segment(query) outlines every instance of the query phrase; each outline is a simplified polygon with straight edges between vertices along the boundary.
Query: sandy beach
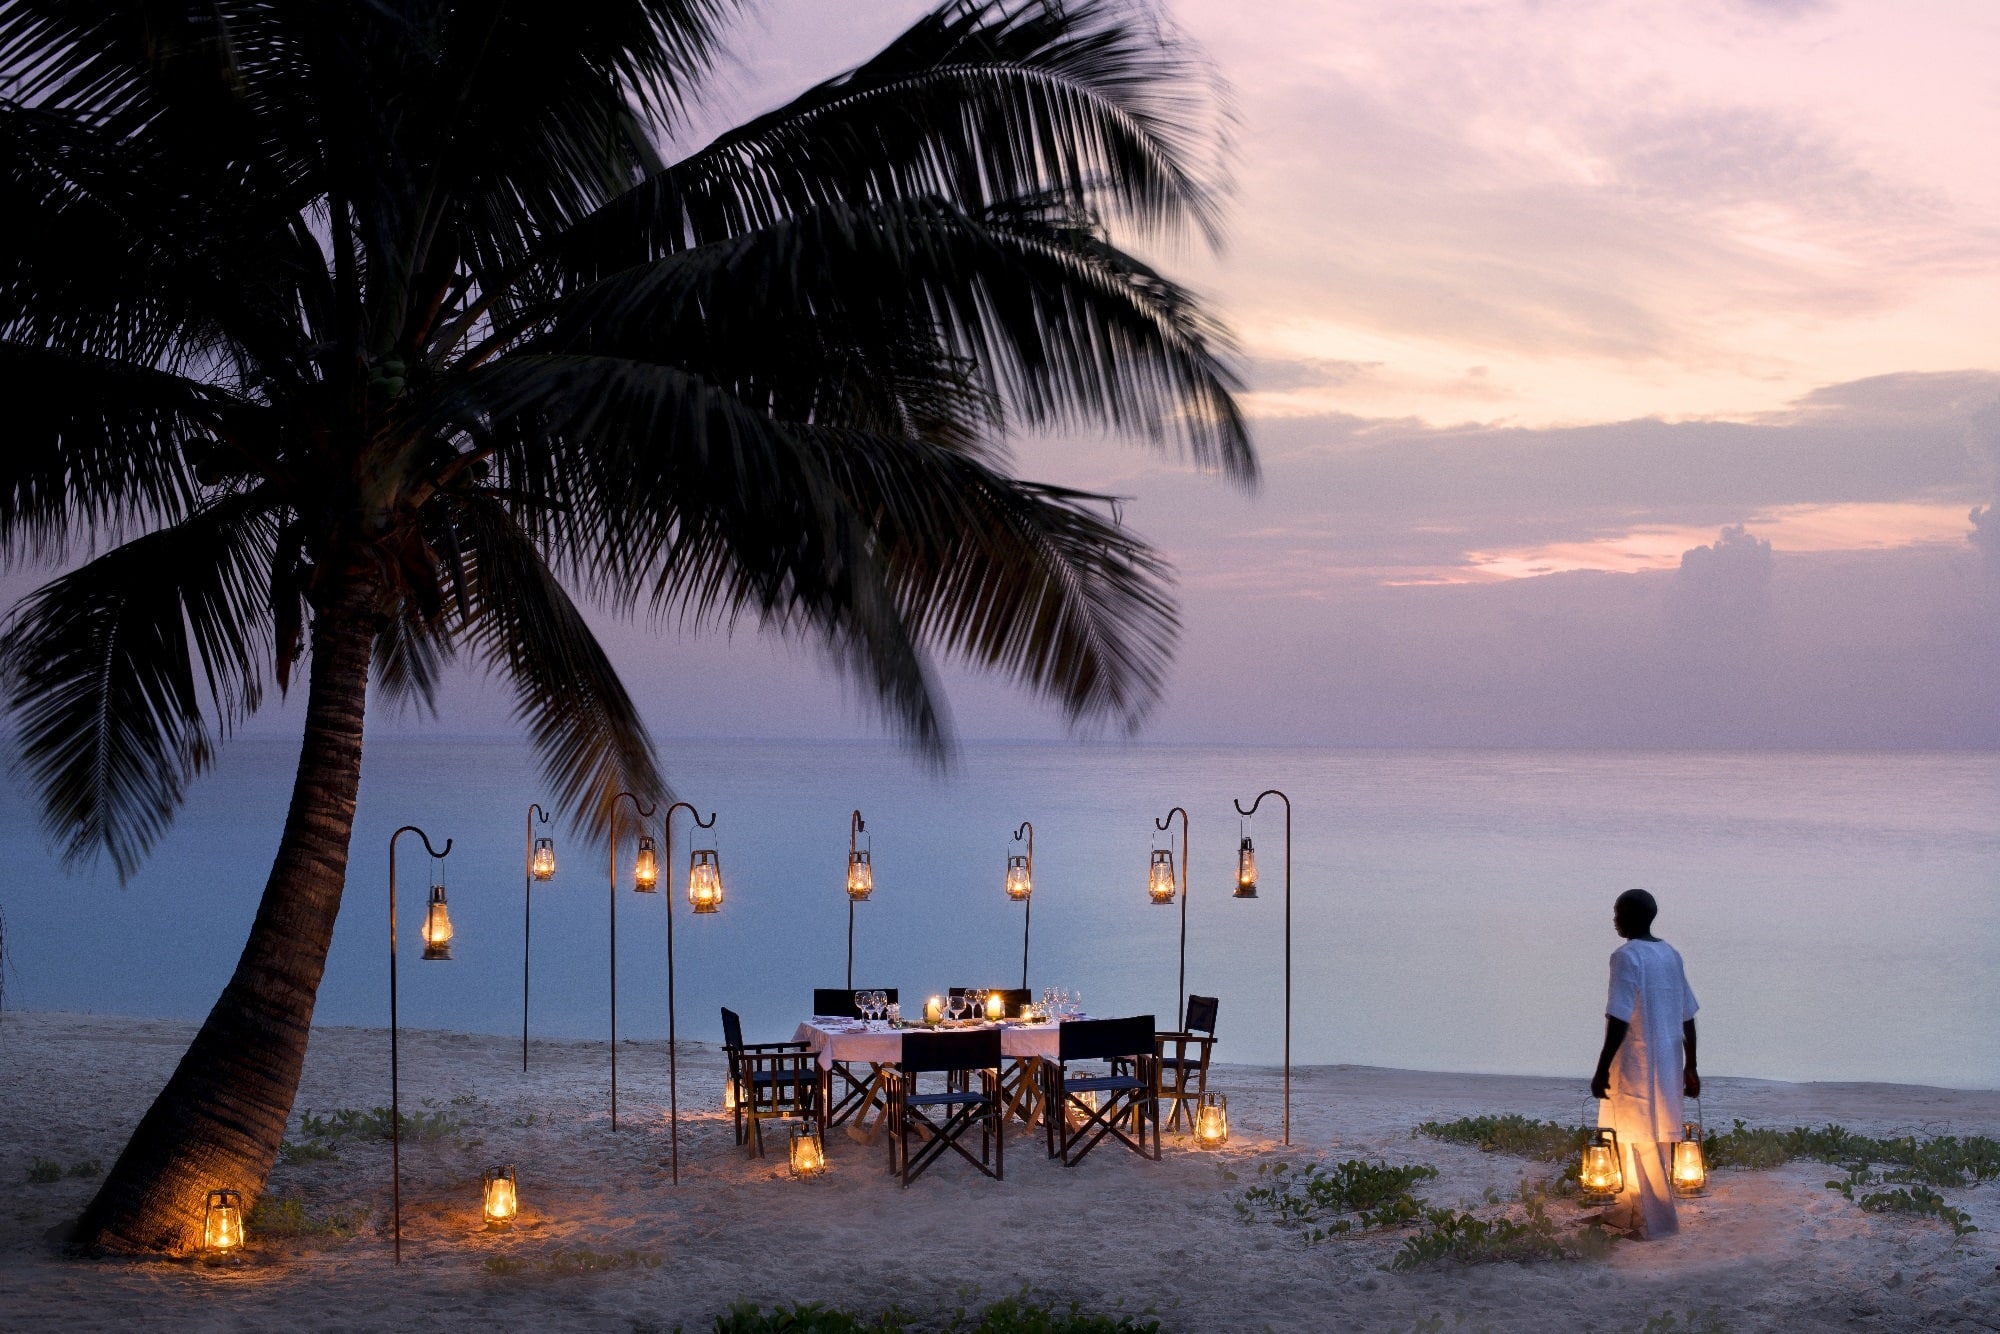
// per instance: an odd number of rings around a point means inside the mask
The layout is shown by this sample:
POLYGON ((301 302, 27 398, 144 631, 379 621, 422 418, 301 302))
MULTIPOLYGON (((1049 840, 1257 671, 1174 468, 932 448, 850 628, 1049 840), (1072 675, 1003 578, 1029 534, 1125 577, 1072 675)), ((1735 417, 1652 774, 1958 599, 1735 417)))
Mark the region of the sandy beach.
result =
MULTIPOLYGON (((1014 1134, 1002 1183, 946 1162, 905 1192, 884 1171, 883 1149, 832 1136, 826 1177, 794 1183, 779 1156, 755 1161, 733 1146, 715 1047, 682 1044, 682 1186, 667 1182, 665 1044, 639 1040, 620 1048, 620 1130, 610 1131, 603 1042, 537 1041, 523 1075, 518 1040, 431 1031, 404 1032, 404 1109, 457 1117, 457 1132, 404 1148, 405 1264, 389 1263, 389 1146, 341 1138, 337 1157, 278 1165, 269 1191, 299 1200, 308 1219, 358 1218, 352 1235, 264 1237, 241 1265, 66 1259, 46 1238, 89 1198, 92 1179, 29 1182, 32 1161, 109 1162, 193 1033, 186 1022, 10 1012, 0 1035, 0 1324, 9 1328, 474 1329, 703 1330, 733 1302, 818 1301, 853 1308, 947 1314, 1021 1292, 1108 1312, 1151 1311, 1167 1330, 2000 1328, 2000 1189, 1946 1191, 1982 1230, 1959 1239, 1936 1221, 1865 1213, 1823 1185, 1837 1170, 1806 1161, 1765 1172, 1719 1171, 1707 1197, 1682 1203, 1683 1233, 1663 1243, 1618 1243, 1605 1261, 1486 1265, 1406 1274, 1385 1268, 1412 1229, 1359 1233, 1308 1246, 1295 1234, 1239 1217, 1234 1202, 1260 1162, 1360 1158, 1435 1165, 1440 1176, 1418 1187, 1427 1202, 1519 1216, 1518 1183, 1545 1166, 1412 1136, 1419 1121, 1501 1112, 1566 1119, 1582 1106, 1581 1080, 1440 1074, 1340 1066, 1295 1071, 1293 1147, 1279 1145, 1279 1071, 1224 1065, 1214 1083, 1229 1092, 1235 1130, 1229 1148, 1206 1153, 1171 1135, 1159 1164, 1105 1147, 1071 1170, 1045 1159, 1038 1138, 1014 1134), (478 1176, 497 1161, 519 1167, 524 1221, 508 1234, 480 1230, 478 1176)), ((1794 1084, 1716 1077, 1706 1102, 1710 1124, 1839 1125, 1869 1134, 2000 1134, 2000 1094, 1881 1084, 1794 1084)), ((297 1114, 387 1103, 387 1031, 335 1028, 315 1032, 297 1114)), ((1566 1226, 1584 1211, 1561 1200, 1551 1209, 1566 1226)))

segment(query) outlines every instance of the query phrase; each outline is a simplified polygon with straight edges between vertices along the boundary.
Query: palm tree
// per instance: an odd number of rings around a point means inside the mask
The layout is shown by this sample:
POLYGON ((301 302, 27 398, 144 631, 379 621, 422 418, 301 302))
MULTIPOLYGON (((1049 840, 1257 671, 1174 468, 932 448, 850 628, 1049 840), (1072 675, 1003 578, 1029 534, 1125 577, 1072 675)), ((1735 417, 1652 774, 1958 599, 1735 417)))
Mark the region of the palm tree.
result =
POLYGON ((0 0, 5 242, 0 371, 10 409, 0 464, 0 551, 77 564, 18 604, 0 648, 22 763, 70 860, 108 855, 122 877, 139 862, 227 734, 303 666, 307 709, 295 787, 261 905, 234 976, 82 1219, 78 1240, 113 1250, 187 1250, 209 1187, 261 1188, 283 1138, 343 887, 369 688, 429 705, 445 664, 470 657, 513 684, 518 714, 572 818, 601 835, 612 793, 667 791, 643 723, 573 599, 709 627, 742 620, 821 644, 919 750, 940 759, 950 744, 930 664, 941 653, 1008 674, 1082 724, 1136 722, 1157 693, 1176 627, 1167 569, 1095 496, 1013 477, 1004 444, 1019 429, 1103 429, 1148 440, 1247 483, 1255 473, 1216 324, 1190 295, 1132 255, 1132 240, 1215 239, 1218 213, 1203 161, 1215 141, 1196 68, 1168 35, 1108 0, 959 0, 924 17, 875 58, 673 162, 661 157, 710 77, 729 0, 291 0, 0 0))

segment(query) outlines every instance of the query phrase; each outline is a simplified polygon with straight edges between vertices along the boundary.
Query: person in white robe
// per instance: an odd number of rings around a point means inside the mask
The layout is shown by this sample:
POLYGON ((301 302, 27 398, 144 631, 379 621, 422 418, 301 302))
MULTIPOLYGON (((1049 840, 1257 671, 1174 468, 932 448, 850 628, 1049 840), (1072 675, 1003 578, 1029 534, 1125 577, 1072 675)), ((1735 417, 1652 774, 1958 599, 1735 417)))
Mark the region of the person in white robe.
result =
POLYGON ((1598 1124, 1615 1130, 1622 1156, 1623 1189, 1602 1221, 1636 1239, 1660 1238, 1679 1230, 1670 1181, 1672 1144, 1683 1132, 1683 1096, 1699 1097, 1695 1017, 1698 1005, 1677 950, 1651 933, 1658 905, 1649 892, 1634 888, 1620 895, 1614 906, 1614 928, 1626 942, 1612 954, 1605 1037, 1590 1091, 1600 1102, 1598 1124))

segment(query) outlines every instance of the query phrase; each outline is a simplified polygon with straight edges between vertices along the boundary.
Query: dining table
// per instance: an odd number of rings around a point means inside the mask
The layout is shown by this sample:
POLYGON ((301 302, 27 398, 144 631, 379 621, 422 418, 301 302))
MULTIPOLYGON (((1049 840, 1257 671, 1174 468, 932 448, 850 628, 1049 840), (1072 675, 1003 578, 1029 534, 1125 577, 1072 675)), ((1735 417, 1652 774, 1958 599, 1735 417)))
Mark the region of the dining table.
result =
POLYGON ((996 1023, 982 1020, 945 1021, 935 1026, 814 1014, 799 1025, 793 1039, 810 1045, 820 1070, 821 1107, 829 1107, 835 1065, 868 1067, 870 1073, 852 1110, 839 1117, 851 1138, 873 1144, 883 1127, 888 1105, 888 1078, 901 1058, 903 1033, 910 1031, 969 1032, 1000 1028, 1002 1055, 1019 1065, 1015 1079, 1003 1079, 1005 1116, 1037 1125, 1042 1109, 1040 1065, 1058 1056, 1061 1023, 1052 1021, 1002 1020, 996 1023))

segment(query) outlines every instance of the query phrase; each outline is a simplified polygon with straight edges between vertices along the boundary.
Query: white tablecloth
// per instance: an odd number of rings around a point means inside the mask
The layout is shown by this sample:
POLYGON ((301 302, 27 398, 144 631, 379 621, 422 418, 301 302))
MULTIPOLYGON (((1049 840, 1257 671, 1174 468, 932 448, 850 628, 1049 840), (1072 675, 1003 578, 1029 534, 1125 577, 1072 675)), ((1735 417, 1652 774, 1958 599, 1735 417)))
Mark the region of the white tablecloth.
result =
MULTIPOLYGON (((904 1031, 929 1031, 892 1029, 885 1021, 841 1021, 815 1017, 800 1024, 793 1040, 809 1043, 823 1069, 830 1069, 835 1062, 877 1065, 893 1064, 900 1061, 904 1031)), ((1018 1024, 1012 1022, 1000 1024, 1002 1055, 1011 1058, 1036 1057, 1054 1059, 1058 1053, 1059 1025, 1054 1023, 1018 1024)), ((937 1030, 949 1032, 981 1031, 982 1026, 937 1030)))

